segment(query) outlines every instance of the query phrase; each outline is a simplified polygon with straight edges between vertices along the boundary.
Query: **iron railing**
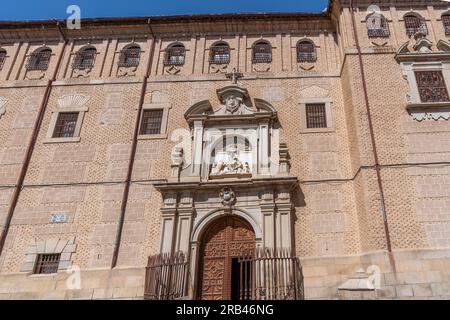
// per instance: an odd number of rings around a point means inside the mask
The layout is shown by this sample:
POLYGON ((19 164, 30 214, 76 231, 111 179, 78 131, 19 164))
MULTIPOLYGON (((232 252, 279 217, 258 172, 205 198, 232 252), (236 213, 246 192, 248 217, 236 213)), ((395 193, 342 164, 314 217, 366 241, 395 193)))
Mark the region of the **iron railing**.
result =
POLYGON ((1 50, 0 53, 0 72, 3 68, 4 64, 6 60, 7 54, 7 52, 3 50, 1 50))
MULTIPOLYGON (((299 259, 287 249, 269 249, 261 248, 254 251, 244 252, 238 259, 239 266, 238 297, 232 297, 241 300, 304 300, 304 294, 302 268, 299 259)), ((170 300, 179 299, 187 296, 188 280, 188 270, 189 264, 186 254, 182 252, 178 252, 173 255, 166 253, 149 257, 146 273, 144 298, 151 300, 170 300)))
POLYGON ((145 289, 144 298, 151 300, 172 300, 184 297, 186 296, 188 264, 186 255, 182 252, 178 252, 174 254, 165 253, 149 257, 146 270, 145 289))
POLYGON ((50 50, 41 50, 43 51, 32 53, 29 57, 26 65, 26 69, 29 71, 45 71, 48 69, 50 61, 52 55, 52 51, 50 50))
POLYGON ((34 273, 37 274, 49 274, 56 273, 58 270, 60 259, 61 254, 39 254, 37 257, 36 266, 35 264, 34 273))
POLYGON ((298 258, 291 254, 290 250, 286 249, 269 249, 261 248, 252 253, 245 254, 239 259, 240 267, 240 300, 300 300, 304 298, 303 281, 302 269, 298 258))
POLYGON ((132 47, 122 50, 120 53, 118 65, 120 67, 135 67, 139 66, 140 62, 141 50, 139 47, 132 47))

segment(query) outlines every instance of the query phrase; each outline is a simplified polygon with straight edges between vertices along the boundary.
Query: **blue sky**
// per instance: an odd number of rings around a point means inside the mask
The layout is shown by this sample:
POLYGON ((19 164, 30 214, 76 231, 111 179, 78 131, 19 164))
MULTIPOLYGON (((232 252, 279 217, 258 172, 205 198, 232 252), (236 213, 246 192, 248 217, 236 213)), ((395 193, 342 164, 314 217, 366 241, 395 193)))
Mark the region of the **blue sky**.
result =
POLYGON ((86 18, 93 17, 138 16, 161 15, 189 14, 198 13, 220 13, 251 12, 320 12, 327 6, 328 0, 10 0, 0 11, 0 20, 29 20, 40 19, 63 18, 67 17, 66 8, 72 4, 80 5, 82 17, 86 18))

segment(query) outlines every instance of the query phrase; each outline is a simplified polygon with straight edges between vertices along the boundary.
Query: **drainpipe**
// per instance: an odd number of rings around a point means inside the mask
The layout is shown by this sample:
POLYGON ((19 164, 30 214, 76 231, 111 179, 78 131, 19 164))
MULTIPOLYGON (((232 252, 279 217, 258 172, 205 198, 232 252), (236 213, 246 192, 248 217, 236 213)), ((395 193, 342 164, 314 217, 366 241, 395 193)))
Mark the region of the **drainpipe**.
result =
POLYGON ((10 205, 0 239, 0 255, 2 254, 4 246, 10 227, 14 212, 16 208, 23 186, 27 171, 29 167, 34 149, 42 123, 48 103, 52 88, 52 83, 56 80, 61 64, 64 53, 68 42, 63 32, 59 21, 57 20, 56 25, 61 37, 64 41, 62 49, 60 54, 52 78, 47 83, 43 99, 39 109, 37 119, 34 125, 30 142, 28 145, 24 162, 17 182, 14 191, 10 205))
POLYGON ((355 43, 357 50, 358 54, 361 77, 363 88, 364 97, 368 120, 370 134, 373 151, 377 181, 379 189, 381 201, 381 208, 383 217, 385 236, 388 253, 391 266, 394 273, 396 273, 396 269, 394 257, 392 252, 392 248, 389 229, 385 202, 384 189, 381 176, 379 159, 378 154, 374 131, 373 123, 371 113, 366 79, 364 66, 362 56, 361 47, 360 47, 356 21, 353 4, 353 0, 351 0, 349 5, 351 14, 353 34, 355 39, 355 43))
POLYGON ((115 268, 117 265, 118 256, 119 252, 123 229, 130 188, 132 175, 137 148, 139 131, 139 126, 144 102, 145 94, 147 90, 148 79, 150 75, 152 62, 154 57, 155 43, 156 40, 153 31, 151 27, 151 21, 152 20, 148 19, 148 26, 153 39, 148 62, 147 63, 146 73, 143 79, 140 98, 138 111, 136 117, 134 133, 132 142, 132 146, 130 155, 128 168, 122 200, 120 217, 117 229, 112 261, 111 268, 115 268))

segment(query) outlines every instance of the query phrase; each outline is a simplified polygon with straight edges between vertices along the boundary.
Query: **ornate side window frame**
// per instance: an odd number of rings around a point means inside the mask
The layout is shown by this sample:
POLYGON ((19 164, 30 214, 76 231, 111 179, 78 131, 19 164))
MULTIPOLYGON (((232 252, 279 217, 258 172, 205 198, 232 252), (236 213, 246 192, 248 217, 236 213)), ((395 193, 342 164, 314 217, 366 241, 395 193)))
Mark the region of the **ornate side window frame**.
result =
POLYGON ((85 114, 89 109, 85 104, 89 99, 89 97, 82 95, 69 95, 61 97, 58 101, 59 105, 52 113, 49 126, 46 137, 43 143, 69 143, 80 142, 80 135, 83 121, 84 121, 85 114), (53 132, 54 134, 56 124, 60 113, 71 113, 73 112, 77 112, 79 113, 73 137, 53 137, 53 132))
POLYGON ((311 133, 330 132, 334 132, 335 130, 333 122, 332 109, 332 98, 302 98, 299 103, 300 107, 300 133, 311 133), (325 128, 307 128, 307 123, 306 104, 325 104, 326 119, 327 127, 325 128))

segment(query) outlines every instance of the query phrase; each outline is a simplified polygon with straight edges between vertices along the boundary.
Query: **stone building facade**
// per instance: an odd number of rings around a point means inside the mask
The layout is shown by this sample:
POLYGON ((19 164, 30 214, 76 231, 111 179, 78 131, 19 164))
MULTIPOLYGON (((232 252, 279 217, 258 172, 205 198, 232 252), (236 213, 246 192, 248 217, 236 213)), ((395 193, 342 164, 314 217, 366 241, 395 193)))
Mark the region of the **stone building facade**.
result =
POLYGON ((282 250, 300 261, 305 299, 343 299, 446 298, 450 297, 450 6, 441 0, 394 1, 336 0, 323 13, 237 14, 136 18, 85 19, 80 30, 68 30, 62 21, 0 22, 0 224, 3 230, 0 242, 0 299, 143 299, 148 256, 183 252, 188 258, 186 295, 190 298, 230 298, 234 288, 232 251, 261 249, 282 250), (211 259, 207 255, 219 248, 226 250, 211 259))

